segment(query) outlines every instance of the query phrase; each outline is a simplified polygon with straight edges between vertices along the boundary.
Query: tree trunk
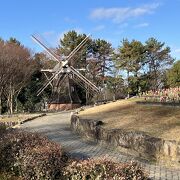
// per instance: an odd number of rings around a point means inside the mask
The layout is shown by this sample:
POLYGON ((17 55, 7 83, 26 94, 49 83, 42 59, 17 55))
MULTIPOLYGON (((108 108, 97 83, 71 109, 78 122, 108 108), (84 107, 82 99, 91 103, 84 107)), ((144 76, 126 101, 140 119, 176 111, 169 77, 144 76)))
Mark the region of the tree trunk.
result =
POLYGON ((10 93, 9 106, 9 110, 11 116, 13 113, 13 96, 12 91, 11 89, 10 93))
POLYGON ((89 90, 87 86, 86 90, 87 88, 86 93, 86 105, 89 105, 89 101, 90 99, 89 94, 89 90))
POLYGON ((7 102, 8 112, 11 116, 13 113, 13 100, 14 92, 12 88, 12 86, 10 86, 9 95, 8 93, 7 102))
POLYGON ((129 71, 127 71, 127 87, 128 89, 127 94, 128 92, 127 97, 128 99, 130 97, 129 90, 129 71))
POLYGON ((18 112, 18 96, 21 91, 22 88, 20 88, 16 95, 15 100, 15 112, 18 112))
POLYGON ((116 101, 116 95, 114 93, 113 97, 113 101, 116 101))
POLYGON ((138 77, 137 73, 135 73, 136 83, 136 95, 140 94, 139 93, 139 84, 138 77))
POLYGON ((0 116, 2 113, 2 96, 0 92, 0 116))
POLYGON ((11 94, 10 101, 10 113, 12 116, 13 112, 13 99, 11 94))
POLYGON ((17 101, 17 95, 15 98, 15 112, 18 112, 18 101, 17 103, 18 99, 17 101))

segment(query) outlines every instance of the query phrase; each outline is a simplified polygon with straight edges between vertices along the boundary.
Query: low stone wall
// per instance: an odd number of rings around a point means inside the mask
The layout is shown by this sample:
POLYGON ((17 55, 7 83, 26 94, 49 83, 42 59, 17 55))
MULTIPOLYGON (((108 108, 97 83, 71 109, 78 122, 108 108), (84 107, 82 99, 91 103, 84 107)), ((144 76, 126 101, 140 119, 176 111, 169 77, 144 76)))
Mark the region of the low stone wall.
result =
POLYGON ((113 146, 119 147, 128 150, 125 152, 134 152, 137 156, 145 158, 151 160, 162 161, 166 163, 169 163, 174 164, 179 166, 180 164, 180 142, 164 140, 159 138, 153 137, 150 136, 142 132, 130 131, 125 131, 120 129, 116 129, 108 130, 104 128, 103 127, 103 122, 101 121, 89 120, 85 120, 81 119, 76 115, 73 114, 71 117, 71 129, 76 132, 86 137, 94 139, 95 141, 104 142, 113 146))

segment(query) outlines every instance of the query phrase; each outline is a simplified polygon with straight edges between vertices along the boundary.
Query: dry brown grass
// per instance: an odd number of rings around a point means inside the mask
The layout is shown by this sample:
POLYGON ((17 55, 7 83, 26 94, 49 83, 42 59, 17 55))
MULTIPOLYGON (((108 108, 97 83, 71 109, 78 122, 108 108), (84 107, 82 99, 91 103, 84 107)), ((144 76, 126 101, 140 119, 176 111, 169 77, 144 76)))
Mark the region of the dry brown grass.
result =
POLYGON ((8 116, 4 116, 0 117, 0 122, 16 122, 25 120, 31 118, 35 116, 39 115, 41 114, 15 114, 17 115, 8 116))
POLYGON ((136 100, 122 100, 116 102, 98 106, 88 109, 84 111, 80 112, 80 118, 85 119, 92 119, 101 120, 105 123, 104 127, 108 129, 112 129, 119 128, 130 131, 132 130, 145 132, 150 135, 167 139, 173 139, 180 140, 180 108, 178 107, 157 106, 136 104, 136 100))

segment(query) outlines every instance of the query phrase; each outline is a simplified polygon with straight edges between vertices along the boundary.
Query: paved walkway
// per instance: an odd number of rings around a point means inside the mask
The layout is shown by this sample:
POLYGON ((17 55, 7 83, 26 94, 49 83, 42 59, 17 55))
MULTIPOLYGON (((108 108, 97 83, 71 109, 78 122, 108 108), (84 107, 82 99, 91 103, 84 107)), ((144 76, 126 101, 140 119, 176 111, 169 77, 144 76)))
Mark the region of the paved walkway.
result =
POLYGON ((100 145, 93 142, 88 142, 87 140, 83 140, 81 137, 74 133, 70 130, 70 113, 68 112, 63 112, 59 113, 49 114, 48 115, 25 123, 21 125, 21 127, 27 129, 25 130, 39 132, 46 136, 50 139, 56 142, 61 144, 67 152, 68 151, 73 157, 80 158, 87 158, 92 157, 94 158, 102 156, 106 156, 111 159, 114 160, 121 162, 128 162, 132 160, 134 160, 140 163, 142 167, 144 167, 147 173, 148 172, 149 173, 151 178, 158 180, 180 180, 180 170, 167 169, 167 168, 156 165, 149 164, 145 162, 143 162, 137 159, 134 159, 128 155, 121 153, 114 148, 104 145, 100 145))

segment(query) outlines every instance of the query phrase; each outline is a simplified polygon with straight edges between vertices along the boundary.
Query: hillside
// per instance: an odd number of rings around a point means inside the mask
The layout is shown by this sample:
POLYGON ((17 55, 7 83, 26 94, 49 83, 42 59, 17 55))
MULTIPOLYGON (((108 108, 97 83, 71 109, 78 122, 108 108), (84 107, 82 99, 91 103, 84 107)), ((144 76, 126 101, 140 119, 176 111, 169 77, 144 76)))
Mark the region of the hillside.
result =
POLYGON ((133 130, 137 131, 141 131, 145 132, 150 135, 167 139, 173 139, 180 140, 180 108, 178 107, 157 106, 136 104, 136 100, 122 100, 90 108, 84 111, 80 112, 79 117, 85 120, 88 119, 102 120, 105 123, 104 128, 111 129, 118 128, 123 129, 129 131, 133 130))

